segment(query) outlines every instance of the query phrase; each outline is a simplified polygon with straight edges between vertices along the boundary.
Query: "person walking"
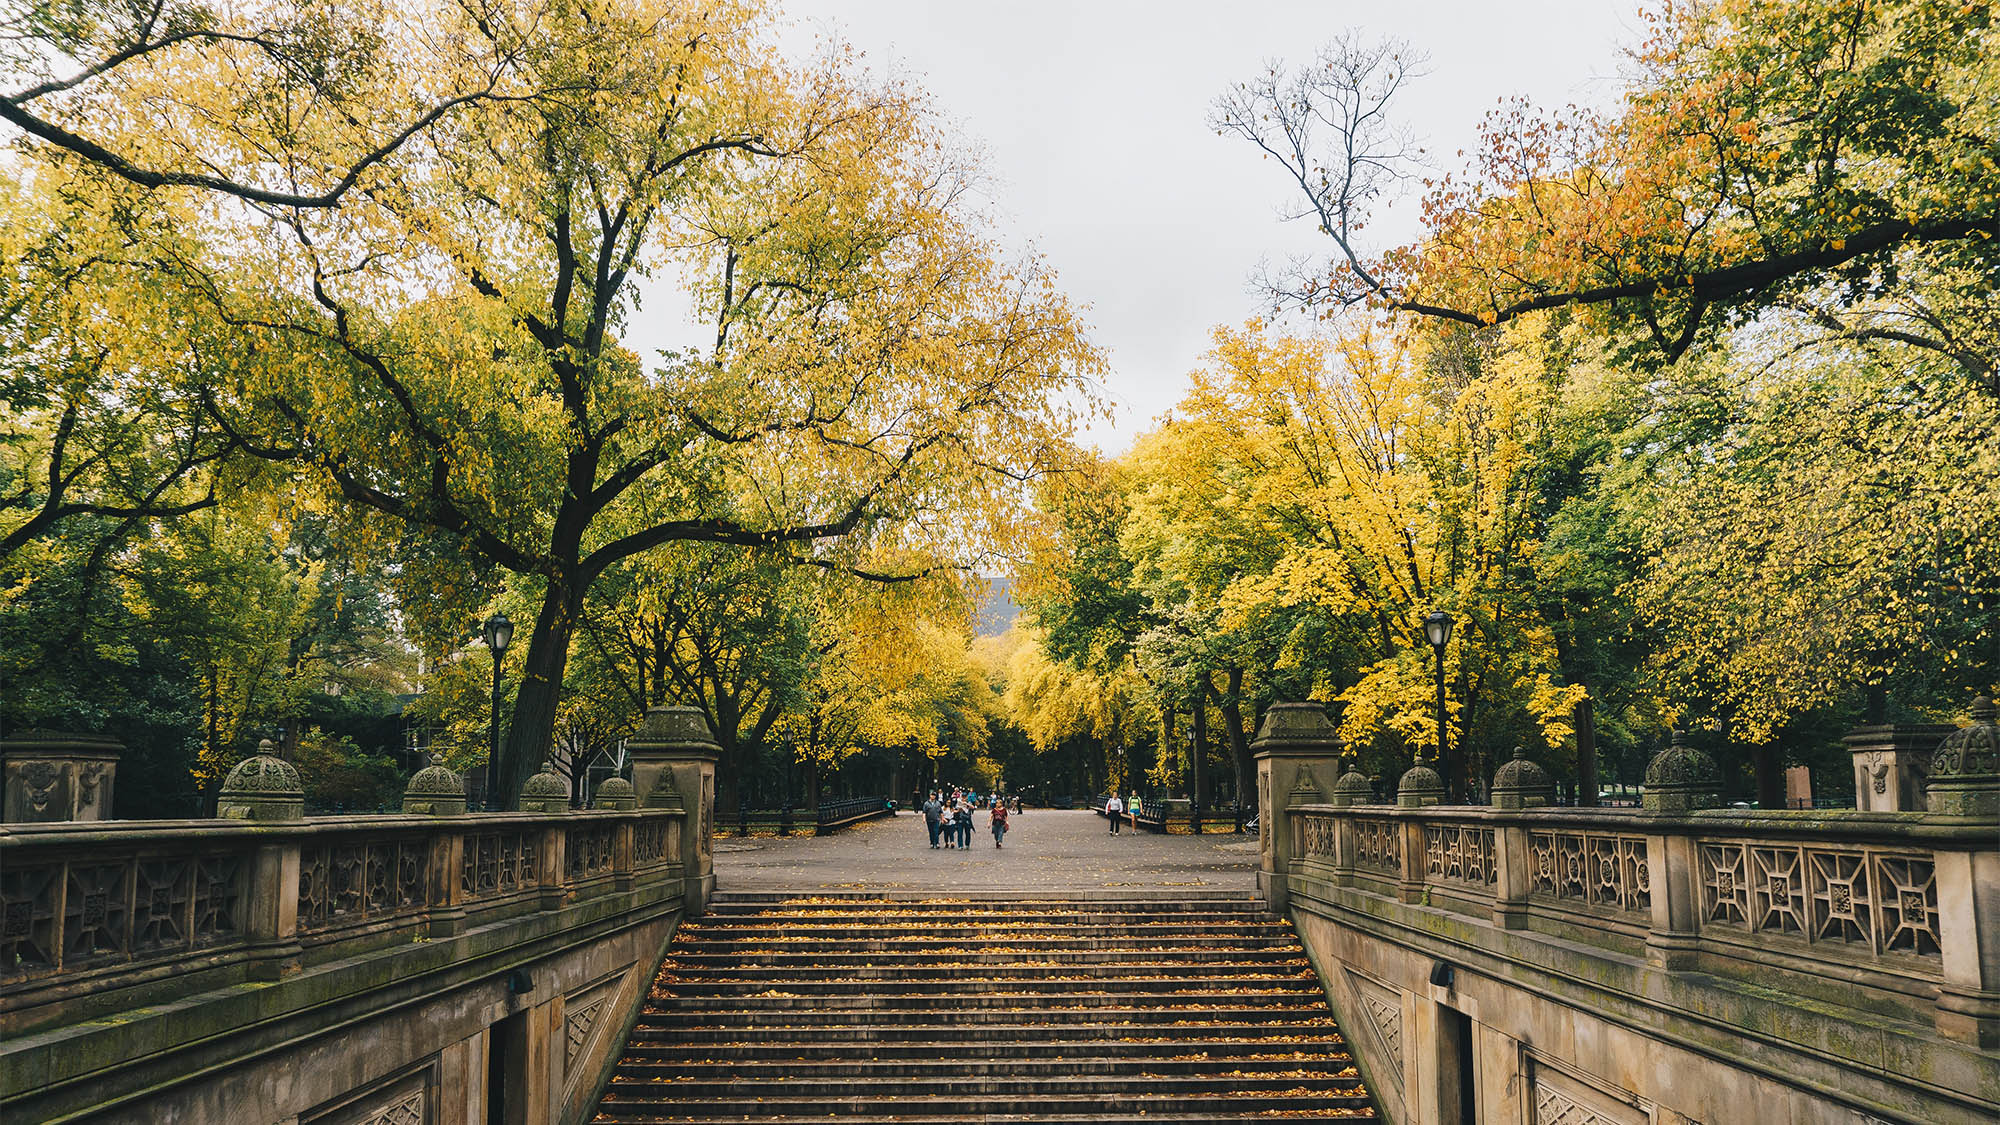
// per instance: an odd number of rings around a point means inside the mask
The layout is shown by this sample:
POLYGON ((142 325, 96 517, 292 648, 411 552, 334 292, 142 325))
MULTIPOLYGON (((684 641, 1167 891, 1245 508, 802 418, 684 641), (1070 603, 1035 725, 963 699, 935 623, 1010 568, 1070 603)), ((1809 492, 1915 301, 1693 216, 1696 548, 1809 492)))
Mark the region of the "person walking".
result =
POLYGON ((1120 834, 1120 827, 1124 812, 1124 802, 1115 792, 1108 797, 1105 807, 1105 812, 1110 825, 1109 832, 1114 835, 1120 834))
POLYGON ((960 804, 958 826, 960 837, 960 848, 969 849, 973 831, 974 814, 972 806, 968 801, 960 804))
POLYGON ((991 829, 996 849, 1002 847, 1002 840, 1008 828, 1008 810, 1003 802, 995 801, 990 811, 991 829))
POLYGON ((922 806, 922 810, 928 832, 930 849, 937 849, 940 845, 941 819, 943 808, 935 793, 932 793, 922 806))

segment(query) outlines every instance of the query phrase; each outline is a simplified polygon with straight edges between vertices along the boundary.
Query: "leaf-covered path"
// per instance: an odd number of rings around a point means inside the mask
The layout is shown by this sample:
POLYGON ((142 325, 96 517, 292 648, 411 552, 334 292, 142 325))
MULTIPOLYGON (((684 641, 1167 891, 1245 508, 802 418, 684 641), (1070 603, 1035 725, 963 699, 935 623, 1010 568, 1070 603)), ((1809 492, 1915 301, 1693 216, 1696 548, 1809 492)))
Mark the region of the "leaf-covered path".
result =
POLYGON ((923 893, 1025 890, 1082 894, 1160 889, 1243 891, 1254 887, 1257 857, 1255 835, 1166 836, 1127 829, 1116 837, 1109 834, 1105 820, 1093 812, 1032 810, 1014 817, 1003 848, 995 849, 984 812, 978 814, 971 849, 931 850, 921 815, 909 813, 867 822, 826 837, 716 839, 714 861, 718 890, 870 890, 923 893))

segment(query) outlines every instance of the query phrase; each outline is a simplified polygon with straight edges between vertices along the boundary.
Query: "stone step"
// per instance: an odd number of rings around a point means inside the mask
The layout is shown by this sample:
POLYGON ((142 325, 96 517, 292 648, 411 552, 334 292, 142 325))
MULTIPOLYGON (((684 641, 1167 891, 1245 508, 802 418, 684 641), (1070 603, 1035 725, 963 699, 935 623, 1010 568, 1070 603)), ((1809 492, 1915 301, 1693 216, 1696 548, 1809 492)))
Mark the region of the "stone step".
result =
MULTIPOLYGON (((1254 1042, 1270 1045, 1274 1034, 1283 1035, 1278 1050, 1296 1044, 1316 1047, 1346 1043, 1331 1018, 1286 1025, 1269 1020, 1233 1021, 1219 1019, 1211 1022, 1124 1022, 988 1023, 952 1030, 950 1042, 959 1045, 978 1041, 982 1052, 993 1053, 1042 1044, 1069 1046, 1100 1053, 1122 1042, 1135 1048, 1192 1045, 1189 1049, 1205 1049, 1208 1044, 1254 1042)), ((782 1040, 758 1023, 715 1027, 683 1026, 672 1023, 651 1027, 642 1022, 631 1035, 632 1044, 687 1045, 746 1047, 782 1042, 804 1050, 826 1046, 852 1051, 856 1044, 867 1043, 871 1051, 907 1044, 931 1044, 941 1042, 938 1026, 919 1024, 829 1024, 784 1027, 782 1040)))
POLYGON ((865 962, 843 965, 821 964, 804 959, 783 965, 739 964, 723 959, 691 963, 684 957, 663 965, 662 974, 683 982, 719 983, 808 979, 807 972, 818 967, 824 974, 816 979, 831 981, 871 981, 883 985, 912 981, 919 970, 930 980, 1087 978, 1125 980, 1165 978, 1179 981, 1218 978, 1269 977, 1317 981, 1305 959, 1272 958, 1262 962, 1231 958, 1225 962, 1206 960, 1176 963, 1153 960, 1123 960, 1045 964, 1027 964, 1004 958, 957 963, 910 958, 887 964, 865 962))
POLYGON ((1283 921, 1255 918, 1221 921, 1186 920, 1154 917, 1094 921, 1057 918, 1047 920, 1015 918, 965 919, 896 917, 876 921, 815 923, 806 922, 684 925, 686 937, 695 941, 734 937, 745 934, 794 936, 838 939, 948 936, 1005 937, 1038 934, 1086 939, 1122 936, 1133 937, 1156 936, 1177 938, 1265 936, 1291 933, 1283 921))
POLYGON ((1206 1072, 1121 1075, 1047 1075, 939 1070, 926 1074, 897 1077, 861 1072, 847 1078, 835 1073, 820 1076, 774 1075, 758 1079, 685 1079, 665 1072, 650 1078, 643 1069, 619 1067, 607 1095, 643 1100, 669 1082, 674 1102, 732 1099, 756 1099, 777 1093, 787 1099, 836 1099, 853 1097, 864 1089, 869 1100, 895 1102, 913 1098, 1005 1099, 1011 1101, 1039 1098, 1086 1098, 1124 1102, 1134 1098, 1241 1097, 1255 1092, 1272 1093, 1307 1091, 1332 1098, 1352 1097, 1361 1084, 1357 1076, 1299 1067, 1290 1074, 1252 1074, 1211 1067, 1206 1072))
POLYGON ((729 997, 755 998, 774 991, 804 996, 931 999, 937 996, 1032 994, 1046 995, 1109 992, 1117 995, 1159 997, 1168 1003, 1188 995, 1288 993, 1318 995, 1319 989, 1315 980, 1248 974, 1194 978, 1102 974, 1071 976, 1043 973, 1023 973, 1010 976, 971 975, 957 976, 898 977, 890 981, 848 978, 802 979, 795 976, 764 979, 721 980, 684 977, 660 985, 677 1000, 729 997))
POLYGON ((1294 1076, 1310 1080, 1356 1078, 1348 1057, 1275 1058, 1219 1057, 1205 1051, 1177 1055, 1155 1054, 1118 1057, 1029 1057, 1017 1058, 967 1057, 962 1046, 933 1057, 884 1060, 876 1057, 815 1060, 789 1059, 650 1059, 629 1055, 619 1069, 620 1081, 690 1081, 789 1082, 838 1080, 850 1083, 952 1077, 1061 1078, 1163 1075, 1185 1077, 1211 1075, 1222 1070, 1237 1076, 1294 1076))
POLYGON ((1314 1027, 1313 1020, 1326 1019, 1329 1027, 1334 1025, 1323 1009, 1275 1001, 1269 1004, 1202 1007, 1183 1004, 1131 1006, 1114 997, 1102 1004, 1068 1007, 1051 1004, 1036 1006, 1014 1004, 992 1007, 863 1007, 827 1008, 802 997, 799 1007, 722 1007, 666 1013, 646 1011, 639 1018, 639 1026, 660 1028, 747 1027, 771 1030, 796 1027, 863 1026, 879 1021, 915 1025, 974 1027, 993 1024, 1044 1025, 1097 1021, 1136 1024, 1169 1024, 1185 1021, 1197 1027, 1208 1022, 1314 1027))
MULTIPOLYGON (((1271 1111, 1369 1110, 1370 1098, 1358 1085, 1348 1090, 1323 1089, 1309 1085, 1289 1089, 1245 1091, 1236 1095, 1199 1093, 1177 1096, 1152 1093, 1109 1094, 1082 1087, 1067 1095, 980 1091, 944 1096, 914 1094, 886 1097, 859 1095, 687 1098, 672 1090, 661 1090, 656 1097, 614 1086, 599 1105, 599 1120, 710 1119, 734 1118, 764 1121, 772 1117, 847 1117, 870 1121, 903 1123, 913 1117, 945 1117, 979 1104, 1028 1120, 1044 1120, 1050 1115, 1073 1115, 1076 1120, 1103 1121, 1103 1115, 1089 1115, 1090 1108, 1113 1103, 1124 1116, 1154 1120, 1161 1114, 1236 1115, 1237 1121, 1270 1120, 1271 1111)), ((969 1119, 991 1121, 989 1115, 969 1119)))
POLYGON ((1046 888, 1000 888, 978 891, 963 891, 944 896, 918 891, 821 890, 807 894, 779 891, 720 891, 710 898, 711 909, 750 906, 780 906, 801 911, 858 904, 890 905, 1037 906, 1050 904, 1083 907, 1110 905, 1161 907, 1197 903, 1202 905, 1231 904, 1260 907, 1264 899, 1253 890, 1207 886, 1166 888, 1108 887, 1083 892, 1046 888))
POLYGON ((1305 954, 1297 939, 1285 932, 1257 937, 1238 937, 1223 945, 1189 940, 1177 945, 1162 945, 1161 937, 1101 937, 1085 943, 1079 939, 1055 939, 1051 937, 989 937, 971 940, 942 937, 832 941, 828 939, 787 939, 783 937, 744 937, 723 941, 694 936, 675 948, 694 953, 717 953, 735 956, 756 953, 918 953, 935 957, 952 953, 1074 953, 1082 944, 1098 951, 1121 951, 1125 953, 1203 953, 1207 955, 1235 955, 1244 951, 1283 951, 1298 958, 1305 954))
POLYGON ((1292 990, 1214 992, 1205 990, 1182 993, 1066 993, 1054 991, 983 992, 897 995, 869 994, 826 997, 804 994, 778 995, 761 993, 744 996, 684 997, 674 999, 669 1013, 698 1020, 719 1013, 812 1012, 819 1015, 862 1014, 883 1018, 922 1018, 933 1014, 978 1016, 1022 1010, 1061 1012, 1073 1018, 1097 1009, 1142 1010, 1270 1009, 1302 1014, 1325 1012, 1325 1004, 1315 994, 1292 990))
MULTIPOLYGON (((981 1060, 1036 1059, 1056 1064, 1080 1066, 1138 1064, 1150 1060, 1182 1060, 1197 1056, 1216 1059, 1280 1062, 1295 1055, 1306 1055, 1325 1064, 1351 1062, 1339 1038, 1323 1043, 1275 1043, 1265 1038, 1129 1041, 1122 1038, 1051 1034, 1009 1041, 980 1039, 981 1060)), ((629 1062, 676 1062, 686 1065, 755 1065, 770 1061, 785 1065, 831 1061, 846 1067, 864 1053, 871 1062, 919 1061, 928 1063, 962 1056, 967 1039, 894 1041, 829 1038, 811 1042, 790 1038, 746 1043, 681 1041, 678 1037, 652 1041, 635 1036, 625 1055, 629 1062)))
POLYGON ((700 919, 701 926, 760 924, 868 924, 897 920, 947 921, 952 922, 1057 919, 1112 923, 1172 918, 1188 922, 1233 923, 1243 921, 1279 921, 1260 904, 1247 908, 1207 907, 1165 910, 1160 904, 1136 904, 1128 909, 1057 906, 1029 908, 957 906, 917 909, 915 904, 879 908, 835 907, 809 911, 770 908, 711 910, 700 919))
POLYGON ((1252 896, 1200 900, 923 902, 852 896, 718 898, 710 915, 678 934, 601 1105, 599 1120, 642 1122, 822 1122, 830 1118, 909 1125, 920 1122, 1239 1122, 1373 1116, 1368 1096, 1293 930, 1252 896))
MULTIPOLYGON (((880 1120, 892 1121, 897 1125, 1244 1125, 1250 1123, 1297 1121, 1326 1122, 1328 1113, 1306 1108, 1302 1110, 1253 1110, 1231 1113, 1186 1113, 1128 1114, 1101 1110, 1076 1114, 1027 1114, 1001 1113, 898 1115, 880 1120)), ((831 1115, 801 1116, 748 1115, 721 1118, 713 1117, 663 1116, 635 1111, 616 1116, 604 1115, 599 1120, 629 1121, 639 1125, 700 1125, 753 1120, 763 1125, 824 1125, 831 1115)), ((1372 1110, 1354 1110, 1342 1114, 1348 1120, 1371 1120, 1372 1110)))

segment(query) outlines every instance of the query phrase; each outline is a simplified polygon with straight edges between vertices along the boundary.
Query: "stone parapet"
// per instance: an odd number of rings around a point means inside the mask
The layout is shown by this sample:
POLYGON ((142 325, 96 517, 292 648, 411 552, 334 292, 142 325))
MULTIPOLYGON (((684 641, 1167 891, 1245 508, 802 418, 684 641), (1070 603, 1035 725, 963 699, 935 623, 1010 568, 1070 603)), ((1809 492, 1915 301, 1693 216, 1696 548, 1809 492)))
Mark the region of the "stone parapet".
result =
MULTIPOLYGON (((1515 977, 1535 980, 1542 966, 1601 960, 1606 968, 1574 968, 1594 980, 1613 969, 1645 979, 1643 1002, 1676 1011, 1675 1019, 1700 1021, 1707 988, 1768 997, 1764 1021, 1832 1019, 1828 1026, 1893 1024, 1910 1043, 1933 1042, 1942 1056, 2000 1046, 2000 842, 1989 825, 1922 813, 1708 809, 1669 814, 1614 810, 1324 805, 1275 807, 1296 846, 1284 882, 1293 911, 1307 901, 1342 904, 1337 917, 1372 930, 1374 917, 1413 908, 1429 919, 1406 923, 1422 932, 1519 933, 1507 941, 1547 944, 1544 953, 1524 953, 1515 977)), ((1893 1065, 1859 1055, 1847 1062, 1867 1081, 1900 1082, 1893 1065)), ((2000 1069, 1987 1096, 2000 1108, 2000 1069)))
POLYGON ((642 884, 677 900, 685 881, 680 811, 579 811, 557 815, 505 813, 440 816, 387 815, 316 818, 291 822, 195 821, 113 821, 90 825, 12 825, 0 830, 0 1037, 101 1015, 238 981, 283 979, 312 964, 398 943, 435 940, 524 914, 560 909, 642 884))

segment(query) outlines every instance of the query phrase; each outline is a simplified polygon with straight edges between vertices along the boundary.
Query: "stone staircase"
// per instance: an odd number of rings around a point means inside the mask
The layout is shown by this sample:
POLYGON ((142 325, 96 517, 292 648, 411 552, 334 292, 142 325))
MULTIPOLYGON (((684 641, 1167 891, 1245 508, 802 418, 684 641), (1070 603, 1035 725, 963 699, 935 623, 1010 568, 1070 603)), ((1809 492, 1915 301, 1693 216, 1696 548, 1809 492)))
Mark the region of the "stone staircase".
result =
POLYGON ((1167 901, 1058 899, 892 901, 864 895, 723 894, 677 936, 598 1111, 601 1122, 801 1122, 843 1118, 882 1122, 1230 1122, 1374 1117, 1370 1101, 1291 927, 1247 895, 1167 901))

